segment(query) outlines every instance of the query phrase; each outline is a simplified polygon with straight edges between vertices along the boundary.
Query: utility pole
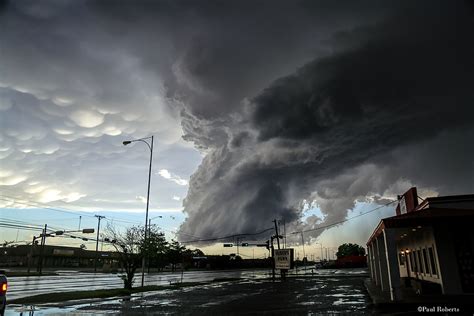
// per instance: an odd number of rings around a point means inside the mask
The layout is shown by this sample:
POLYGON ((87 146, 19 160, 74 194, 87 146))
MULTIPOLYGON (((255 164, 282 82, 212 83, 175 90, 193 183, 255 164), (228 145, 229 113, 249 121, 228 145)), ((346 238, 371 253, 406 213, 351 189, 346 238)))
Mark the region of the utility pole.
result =
POLYGON ((35 244, 36 237, 34 235, 33 238, 31 245, 30 252, 28 256, 28 260, 27 273, 30 274, 30 270, 33 259, 33 255, 34 253, 33 251, 35 244))
POLYGON ((235 238, 237 239, 237 244, 236 242, 237 248, 237 254, 239 257, 239 244, 240 238, 239 237, 235 238))
POLYGON ((320 244, 320 261, 323 261, 323 247, 322 243, 317 242, 316 244, 320 244))
POLYGON ((274 237, 272 235, 270 239, 271 246, 271 250, 272 264, 272 279, 274 282, 275 278, 275 266, 274 249, 273 241, 274 237))
MULTIPOLYGON (((278 249, 280 249, 280 243, 279 241, 280 237, 278 229, 277 221, 276 219, 273 221, 275 226, 275 230, 277 242, 278 249)), ((281 277, 284 280, 286 276, 286 269, 280 269, 281 277)), ((275 258, 273 258, 274 262, 274 267, 275 265, 275 258)), ((272 248, 273 246, 273 241, 272 243, 272 248)))
POLYGON ((46 223, 42 234, 41 244, 40 255, 38 262, 38 268, 37 270, 40 275, 42 274, 43 257, 44 253, 44 249, 45 245, 47 228, 47 224, 46 223))
POLYGON ((303 252, 303 262, 305 272, 306 270, 306 259, 307 261, 305 253, 304 238, 304 233, 305 232, 301 231, 302 244, 303 252))
POLYGON ((278 231, 277 221, 275 218, 273 221, 275 226, 275 230, 277 242, 277 246, 279 250, 280 248, 279 234, 278 231))
POLYGON ((100 225, 101 219, 105 218, 105 216, 97 215, 93 215, 98 218, 97 239, 96 237, 96 248, 94 264, 94 274, 97 270, 97 265, 98 249, 99 237, 100 225))
POLYGON ((79 216, 79 225, 78 230, 80 230, 81 224, 81 222, 82 216, 79 216))

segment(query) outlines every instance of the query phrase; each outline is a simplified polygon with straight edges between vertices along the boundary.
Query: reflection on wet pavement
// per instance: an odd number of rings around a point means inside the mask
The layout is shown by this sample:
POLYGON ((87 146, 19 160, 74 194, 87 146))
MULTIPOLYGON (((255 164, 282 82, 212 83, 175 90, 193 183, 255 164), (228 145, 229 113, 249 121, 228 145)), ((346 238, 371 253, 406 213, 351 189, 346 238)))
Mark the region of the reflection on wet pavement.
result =
MULTIPOLYGON (((285 281, 274 281, 261 279, 219 282, 169 290, 162 290, 144 293, 134 294, 128 297, 117 297, 64 307, 53 304, 37 307, 33 315, 72 315, 76 314, 85 315, 136 314, 205 315, 209 314, 226 315, 253 312, 257 313, 266 312, 283 315, 292 314, 301 314, 308 315, 333 311, 337 313, 364 314, 367 310, 368 297, 362 282, 362 278, 350 277, 348 278, 290 278, 285 281)), ((21 311, 19 306, 16 311, 21 311)))

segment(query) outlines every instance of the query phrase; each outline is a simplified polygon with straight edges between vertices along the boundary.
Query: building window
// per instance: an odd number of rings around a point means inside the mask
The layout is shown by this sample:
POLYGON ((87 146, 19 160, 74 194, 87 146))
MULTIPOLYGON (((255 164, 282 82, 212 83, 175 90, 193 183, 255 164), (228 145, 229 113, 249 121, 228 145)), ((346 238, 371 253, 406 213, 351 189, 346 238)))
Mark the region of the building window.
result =
POLYGON ((434 252, 432 247, 429 247, 428 250, 429 255, 430 259, 431 267, 431 271, 433 275, 437 275, 437 268, 435 259, 434 252))
POLYGON ((423 260, 426 274, 430 274, 427 253, 425 248, 423 248, 422 251, 423 260))
POLYGON ((405 254, 406 253, 403 252, 399 253, 399 264, 400 266, 404 266, 405 264, 405 254))
POLYGON ((413 251, 412 254, 412 265, 413 269, 412 271, 416 273, 417 271, 418 273, 418 266, 416 256, 416 251, 413 251))
POLYGON ((418 261, 419 267, 419 271, 422 273, 424 273, 423 265, 421 255, 421 251, 419 250, 416 251, 416 256, 418 261))

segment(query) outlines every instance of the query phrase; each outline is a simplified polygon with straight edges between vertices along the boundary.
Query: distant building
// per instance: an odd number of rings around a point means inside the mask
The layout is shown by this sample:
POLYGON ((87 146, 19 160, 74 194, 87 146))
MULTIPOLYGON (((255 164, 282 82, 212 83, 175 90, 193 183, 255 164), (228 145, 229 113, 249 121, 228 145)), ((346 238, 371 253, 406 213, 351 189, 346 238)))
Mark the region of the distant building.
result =
MULTIPOLYGON (((38 265, 39 258, 42 257, 42 261, 43 267, 55 268, 58 267, 93 267, 96 255, 95 251, 88 250, 72 247, 45 245, 42 254, 39 246, 22 245, 11 247, 0 247, 0 268, 17 267, 29 267, 34 271, 38 265)), ((99 251, 97 254, 98 262, 98 266, 117 267, 118 263, 117 252, 99 251)))
POLYGON ((368 264, 372 279, 381 290, 390 293, 391 300, 401 300, 404 288, 411 287, 417 294, 465 295, 474 295, 474 195, 467 195, 449 196, 428 198, 419 204, 416 188, 412 188, 399 198, 399 204, 396 210, 396 216, 382 219, 371 236, 367 243, 368 253, 368 264))

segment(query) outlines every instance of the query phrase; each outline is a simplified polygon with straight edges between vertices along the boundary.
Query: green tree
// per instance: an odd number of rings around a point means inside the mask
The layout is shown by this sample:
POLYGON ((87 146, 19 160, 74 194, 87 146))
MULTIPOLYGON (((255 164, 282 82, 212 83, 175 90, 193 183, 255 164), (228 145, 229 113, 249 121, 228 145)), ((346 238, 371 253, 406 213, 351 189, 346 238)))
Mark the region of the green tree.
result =
POLYGON ((172 265, 172 270, 174 273, 176 265, 176 264, 184 262, 183 261, 183 254, 186 249, 185 247, 181 245, 178 241, 174 240, 172 240, 168 247, 166 255, 168 260, 172 265))
POLYGON ((194 262, 193 257, 203 257, 206 255, 199 249, 185 249, 183 252, 183 262, 185 263, 185 267, 192 267, 194 262))
POLYGON ((345 257, 346 256, 352 256, 365 255, 365 250, 363 247, 356 244, 348 243, 344 243, 338 247, 338 250, 336 254, 337 258, 345 257))
POLYGON ((169 246, 164 234, 160 232, 156 226, 151 226, 149 229, 147 236, 146 244, 142 243, 141 247, 147 258, 148 264, 148 271, 151 265, 161 270, 166 263, 166 254, 168 250, 169 246))

